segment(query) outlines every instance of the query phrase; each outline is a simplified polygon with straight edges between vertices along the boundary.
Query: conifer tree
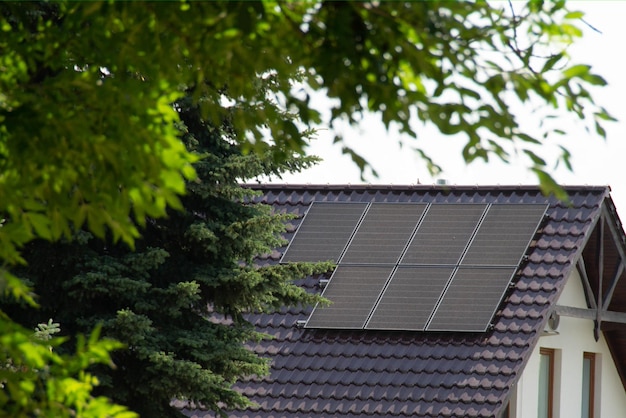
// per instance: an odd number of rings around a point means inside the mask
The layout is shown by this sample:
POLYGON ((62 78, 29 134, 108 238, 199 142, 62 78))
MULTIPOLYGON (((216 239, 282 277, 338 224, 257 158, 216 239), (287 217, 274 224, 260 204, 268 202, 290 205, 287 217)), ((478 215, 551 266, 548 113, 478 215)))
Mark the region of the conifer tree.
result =
POLYGON ((331 269, 330 264, 255 265, 255 259, 281 244, 280 234, 285 228, 285 216, 270 213, 270 207, 246 203, 253 192, 238 183, 260 175, 298 169, 311 164, 315 159, 307 157, 286 158, 282 163, 255 154, 243 155, 233 143, 227 124, 219 128, 209 126, 202 120, 198 111, 186 102, 178 102, 182 122, 183 139, 189 150, 202 157, 195 165, 199 180, 188 184, 188 194, 182 198, 184 212, 172 211, 167 219, 149 220, 134 253, 121 243, 96 239, 88 232, 80 232, 74 241, 57 244, 36 241, 24 251, 30 265, 23 275, 29 279, 40 298, 41 310, 28 310, 12 315, 30 326, 42 317, 50 317, 61 324, 62 333, 69 336, 88 331, 102 323, 102 335, 122 341, 128 348, 112 354, 116 369, 101 367, 95 371, 101 381, 98 392, 146 417, 181 416, 170 404, 173 398, 185 399, 217 411, 221 408, 246 405, 247 399, 230 388, 238 377, 266 373, 267 363, 244 345, 262 338, 245 319, 245 312, 277 309, 286 305, 316 303, 318 297, 293 284, 294 280, 331 269))

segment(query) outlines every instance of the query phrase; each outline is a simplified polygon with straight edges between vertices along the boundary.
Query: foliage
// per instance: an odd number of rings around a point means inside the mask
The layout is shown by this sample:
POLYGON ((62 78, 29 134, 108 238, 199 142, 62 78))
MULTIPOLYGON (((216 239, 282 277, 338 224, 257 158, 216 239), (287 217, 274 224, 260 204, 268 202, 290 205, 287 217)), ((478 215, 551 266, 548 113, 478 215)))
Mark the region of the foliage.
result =
MULTIPOLYGON (((103 237, 105 229, 130 244, 139 234, 136 222, 142 223, 145 216, 164 216, 167 206, 180 207, 177 195, 184 192, 185 178, 193 178, 192 157, 180 142, 174 124, 178 116, 170 104, 181 94, 177 85, 182 79, 160 78, 154 68, 144 68, 140 62, 128 62, 128 54, 117 54, 110 48, 100 48, 100 42, 107 42, 115 25, 122 24, 119 16, 112 14, 92 15, 97 11, 85 4, 11 2, 2 4, 0 11, 0 134, 0 211, 5 218, 0 233, 0 258, 10 262, 21 261, 16 248, 35 237, 50 239, 71 236, 71 227, 85 224, 98 236, 103 237)), ((115 5, 96 4, 97 8, 116 9, 115 5)))
MULTIPOLYGON (((170 105, 181 93, 167 82, 178 83, 179 79, 147 79, 141 67, 129 62, 115 63, 97 49, 92 48, 92 36, 102 36, 113 21, 89 19, 85 5, 36 2, 3 2, 0 6, 0 181, 0 292, 35 307, 35 301, 25 284, 7 270, 7 266, 24 262, 19 248, 34 238, 54 239, 71 236, 73 230, 86 224, 93 233, 103 237, 106 230, 130 245, 139 234, 137 226, 144 223, 145 215, 164 216, 167 205, 181 207, 177 195, 184 192, 185 180, 195 177, 191 164, 195 159, 181 143, 174 125, 178 115, 170 105), (117 74, 106 73, 105 66, 109 65, 117 74)), ((107 362, 107 351, 120 346, 110 342, 91 339, 73 354, 62 357, 30 337, 32 332, 16 326, 9 317, 0 312, 0 328, 3 336, 0 344, 3 386, 0 392, 0 410, 7 416, 132 416, 124 408, 113 405, 105 398, 94 398, 89 394, 97 381, 85 370, 90 363, 107 362)))
POLYGON ((255 192, 240 186, 240 181, 288 169, 295 170, 314 162, 312 158, 292 158, 278 165, 270 156, 244 155, 231 142, 227 128, 217 129, 203 122, 198 112, 185 101, 176 105, 182 115, 185 142, 190 150, 203 156, 194 166, 199 178, 189 184, 187 195, 181 198, 185 212, 172 211, 167 219, 149 220, 134 253, 126 245, 96 240, 83 231, 79 239, 61 244, 33 243, 24 248, 30 266, 22 272, 32 283, 41 300, 41 309, 36 312, 15 310, 14 317, 35 322, 40 315, 54 315, 69 335, 90 330, 97 324, 102 324, 105 336, 124 342, 130 349, 112 354, 117 369, 101 367, 96 372, 102 384, 95 392, 131 408, 144 416, 180 416, 179 412, 170 406, 172 398, 183 399, 219 412, 224 408, 248 405, 246 397, 230 388, 236 380, 249 375, 264 375, 267 371, 267 359, 260 358, 247 346, 263 338, 246 319, 245 313, 274 310, 290 305, 316 303, 320 298, 293 284, 296 279, 330 270, 330 263, 313 264, 267 265, 261 259, 261 265, 254 266, 254 260, 282 245, 286 216, 270 213, 270 206, 245 204, 255 192))
MULTIPOLYGON (((549 162, 532 146, 563 132, 566 123, 546 124, 541 135, 529 134, 513 112, 516 104, 565 110, 589 123, 584 125, 604 137, 603 122, 612 118, 593 102, 588 87, 606 83, 586 65, 569 64, 565 47, 582 33, 577 26, 582 14, 566 10, 564 1, 549 2, 531 1, 516 11, 506 3, 430 1, 426 2, 230 2, 170 3, 125 2, 55 3, 55 13, 42 13, 39 3, 3 5, 2 69, 0 104, 5 161, 2 190, 37 190, 20 223, 26 231, 38 228, 37 235, 56 236, 67 230, 66 223, 88 223, 97 232, 106 224, 115 234, 128 240, 137 235, 133 225, 116 215, 133 211, 137 216, 162 214, 166 203, 177 205, 175 194, 183 189, 181 170, 190 177, 189 156, 182 149, 170 122, 177 118, 169 104, 181 95, 181 85, 190 87, 206 118, 217 125, 227 114, 246 149, 270 149, 267 138, 273 138, 275 158, 282 158, 287 150, 303 150, 307 144, 302 125, 285 113, 295 113, 305 125, 322 121, 310 98, 309 91, 323 90, 332 100, 330 123, 341 118, 357 124, 363 110, 379 111, 386 126, 397 124, 404 133, 417 137, 420 129, 415 120, 435 125, 443 134, 460 134, 468 137, 464 153, 467 162, 495 155, 506 159, 512 143, 535 170, 547 171, 549 162), (117 194, 115 206, 102 199, 117 194), (114 188, 124 184, 120 194, 114 188)), ((20 192, 3 206, 24 208, 20 192)), ((558 159, 569 165, 566 151, 558 159)), ((358 150, 345 149, 357 156, 358 150)))
MULTIPOLYGON (((98 380, 93 374, 84 371, 88 366, 94 364, 111 365, 110 351, 122 347, 120 343, 107 339, 99 339, 99 328, 95 329, 87 340, 81 336, 77 338, 75 352, 71 355, 60 355, 56 350, 65 340, 61 338, 38 337, 4 318, 0 323, 0 365, 0 416, 16 418, 37 416, 48 417, 67 417, 100 418, 104 416, 115 418, 133 418, 138 416, 123 406, 113 404, 108 398, 101 396, 95 397, 91 394, 98 380)), ((51 323, 43 326, 40 330, 54 328, 51 323)))
MULTIPOLYGON (((567 132, 564 126, 579 119, 586 131, 605 137, 603 123, 614 119, 602 107, 595 105, 589 88, 606 84, 605 80, 592 72, 590 66, 569 62, 566 47, 583 32, 575 25, 581 23, 582 13, 567 11, 565 1, 514 3, 477 1, 473 2, 430 1, 426 2, 358 2, 280 3, 275 12, 290 25, 291 35, 281 36, 281 47, 293 62, 304 68, 309 87, 326 90, 333 103, 331 122, 341 118, 357 124, 363 111, 379 112, 387 128, 395 124, 402 133, 418 139, 423 124, 433 124, 442 134, 466 136, 467 141, 462 154, 466 162, 497 157, 507 161, 513 151, 527 159, 529 168, 535 173, 544 191, 564 195, 548 174, 553 164, 544 146, 567 132), (531 129, 536 123, 521 120, 515 112, 530 107, 541 125, 538 131, 531 129)), ((308 101, 287 96, 286 101, 313 120, 308 101)), ((417 141, 415 148, 434 174, 441 168, 428 157, 417 141)), ((563 147, 554 164, 562 163, 571 169, 568 150, 563 147)), ((362 167, 366 163, 352 150, 346 149, 362 167)))
POLYGON ((46 323, 42 323, 38 324, 35 330, 34 336, 38 339, 45 341, 52 339, 53 334, 59 333, 61 331, 60 324, 55 322, 51 319, 46 323))

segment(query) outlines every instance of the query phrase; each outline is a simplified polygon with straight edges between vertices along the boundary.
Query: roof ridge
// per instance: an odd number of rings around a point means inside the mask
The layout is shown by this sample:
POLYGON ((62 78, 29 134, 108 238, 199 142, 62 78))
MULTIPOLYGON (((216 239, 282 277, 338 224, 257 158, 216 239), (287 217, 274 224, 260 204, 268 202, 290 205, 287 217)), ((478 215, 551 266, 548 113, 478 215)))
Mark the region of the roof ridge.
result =
MULTIPOLYGON (((396 184, 323 184, 285 183, 281 184, 277 183, 242 183, 242 187, 260 190, 271 190, 276 189, 285 190, 289 189, 300 190, 314 189, 333 190, 367 190, 371 189, 386 190, 431 190, 436 191, 459 190, 475 191, 476 190, 484 191, 489 190, 495 191, 512 190, 516 191, 525 190, 541 191, 540 185, 526 185, 522 184, 514 185, 446 185, 406 184, 404 185, 396 184)), ((593 190, 598 191, 610 191, 610 186, 606 185, 561 185, 564 190, 578 191, 583 190, 589 191, 593 190)))

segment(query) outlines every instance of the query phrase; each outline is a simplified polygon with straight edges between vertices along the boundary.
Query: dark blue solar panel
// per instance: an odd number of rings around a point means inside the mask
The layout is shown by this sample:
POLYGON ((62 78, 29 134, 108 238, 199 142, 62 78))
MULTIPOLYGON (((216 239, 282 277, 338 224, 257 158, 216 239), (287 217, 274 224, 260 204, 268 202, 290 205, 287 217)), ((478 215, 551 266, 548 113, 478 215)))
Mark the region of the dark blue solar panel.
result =
POLYGON ((475 268, 468 268, 460 267, 454 276, 451 283, 427 328, 430 331, 456 331, 481 332, 487 329, 503 295, 506 291, 517 267, 501 268, 491 268, 487 267, 475 268))
POLYGON ((310 207, 280 262, 298 262, 337 261, 355 229, 368 203, 340 203, 314 202, 310 207))
POLYGON ((536 231, 546 209, 546 205, 527 204, 523 205, 494 205, 490 206, 465 256, 460 265, 485 265, 514 266, 518 265, 536 231))
POLYGON ((339 264, 393 264, 397 263, 427 205, 420 204, 373 203, 366 213, 354 236, 339 264))
POLYGON ((329 306, 316 306, 306 325, 308 328, 362 329, 377 299, 381 293, 392 271, 392 267, 360 266, 338 266, 322 295, 333 303, 329 306))
POLYGON ((422 265, 456 265, 464 251, 477 225, 487 206, 483 204, 433 204, 429 208, 405 254, 401 261, 401 265, 409 264, 422 265))
POLYGON ((434 309, 437 302, 450 278, 453 271, 453 267, 398 267, 366 326, 367 329, 410 330, 423 330, 434 309))

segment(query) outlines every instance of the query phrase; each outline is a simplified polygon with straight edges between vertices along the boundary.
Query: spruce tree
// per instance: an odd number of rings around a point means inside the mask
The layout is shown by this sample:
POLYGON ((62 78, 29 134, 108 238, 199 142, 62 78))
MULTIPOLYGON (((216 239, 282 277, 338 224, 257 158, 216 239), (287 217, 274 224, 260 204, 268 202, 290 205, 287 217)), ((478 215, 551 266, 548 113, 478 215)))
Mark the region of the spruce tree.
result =
POLYGON ((247 203, 254 192, 239 183, 262 175, 300 169, 314 162, 313 158, 288 156, 281 162, 255 154, 243 155, 226 123, 217 128, 204 122, 198 110, 185 101, 176 104, 182 121, 180 128, 187 148, 202 158, 194 165, 199 179, 188 184, 187 193, 182 199, 184 211, 171 211, 167 219, 149 220, 133 252, 123 243, 97 239, 85 231, 78 232, 74 241, 61 243, 35 242, 24 250, 29 264, 24 274, 32 283, 41 305, 40 311, 15 312, 14 317, 31 327, 49 317, 60 323, 62 334, 69 336, 88 331, 102 323, 102 335, 122 341, 127 348, 112 354, 116 368, 100 367, 95 371, 101 381, 99 392, 147 417, 173 417, 182 415, 169 404, 174 399, 185 399, 219 412, 223 408, 247 405, 247 400, 230 387, 241 376, 266 374, 268 363, 245 346, 263 337, 245 319, 245 312, 274 310, 287 305, 315 303, 319 298, 294 285, 294 281, 307 275, 329 271, 331 264, 262 265, 262 256, 281 244, 286 215, 273 214, 267 206, 247 203))

